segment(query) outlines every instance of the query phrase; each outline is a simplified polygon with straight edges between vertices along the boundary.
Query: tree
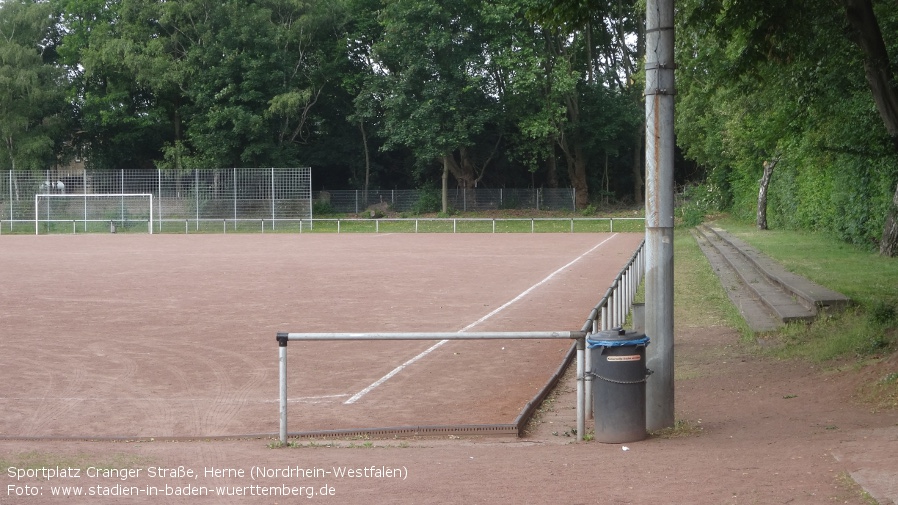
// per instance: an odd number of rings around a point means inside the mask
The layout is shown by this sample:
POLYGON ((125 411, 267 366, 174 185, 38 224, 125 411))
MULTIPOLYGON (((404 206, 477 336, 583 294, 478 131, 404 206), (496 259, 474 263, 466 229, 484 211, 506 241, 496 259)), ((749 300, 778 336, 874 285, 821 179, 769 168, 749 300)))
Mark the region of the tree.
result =
MULTIPOLYGON (((895 77, 887 58, 888 41, 884 40, 870 0, 845 0, 840 7, 817 0, 782 2, 766 0, 750 3, 684 1, 678 7, 680 31, 678 61, 680 65, 678 120, 679 141, 691 157, 708 165, 715 186, 729 192, 734 211, 741 213, 740 201, 760 192, 756 181, 750 194, 746 180, 757 181, 761 161, 781 151, 788 163, 780 166, 779 189, 772 188, 774 218, 793 226, 829 229, 847 240, 865 244, 877 239, 882 254, 893 255, 891 243, 898 240, 895 219, 897 147, 893 112, 895 77), (739 124, 750 124, 735 111, 762 109, 765 115, 748 115, 752 120, 777 124, 778 142, 769 142, 769 132, 761 128, 745 128, 745 140, 757 139, 761 149, 738 151, 726 148, 725 140, 733 131, 725 118, 735 118, 739 124), (870 124, 878 113, 882 129, 870 124)), ((882 9, 890 23, 896 22, 894 11, 882 9)))
POLYGON ((769 184, 774 170, 779 161, 779 156, 775 156, 774 159, 763 161, 763 174, 759 184, 759 189, 756 225, 759 230, 768 230, 767 213, 767 205, 769 184))
MULTIPOLYGON (((851 27, 850 36, 863 53, 865 75, 878 111, 894 147, 895 153, 898 154, 898 75, 892 67, 888 51, 871 0, 843 0, 847 19, 851 27)), ((886 215, 880 246, 880 255, 892 257, 898 256, 898 182, 896 184, 891 207, 886 215)))
POLYGON ((447 2, 358 0, 307 2, 302 0, 208 1, 110 0, 48 0, 58 14, 60 64, 69 78, 68 99, 74 123, 72 137, 85 148, 92 168, 160 167, 173 169, 310 164, 316 166, 316 181, 367 188, 384 183, 433 182, 439 166, 447 183, 451 176, 461 189, 486 184, 574 185, 580 207, 589 204, 589 186, 602 186, 607 195, 629 183, 640 150, 631 120, 640 110, 633 83, 638 80, 631 34, 638 31, 635 0, 595 1, 572 22, 558 27, 524 15, 540 3, 535 0, 452 0, 447 2))
POLYGON ((10 0, 0 4, 0 141, 0 150, 3 164, 14 170, 34 170, 47 169, 55 165, 57 149, 65 132, 62 127, 64 123, 63 79, 54 62, 56 42, 53 38, 53 17, 50 5, 29 0, 10 0))
POLYGON ((629 168, 633 181, 634 201, 642 201, 642 155, 644 128, 642 90, 637 87, 638 62, 643 55, 643 21, 638 2, 597 0, 572 3, 561 0, 528 3, 529 16, 543 24, 554 67, 567 69, 568 77, 556 80, 556 89, 566 110, 566 123, 560 129, 556 141, 567 162, 569 175, 576 192, 577 208, 584 208, 589 202, 590 159, 599 154, 607 161, 603 172, 604 192, 608 193, 609 176, 607 165, 609 155, 627 151, 632 157, 629 168), (572 84, 569 77, 578 77, 572 84))
POLYGON ((486 79, 483 49, 484 24, 480 16, 479 3, 457 0, 436 3, 420 1, 388 1, 382 13, 384 36, 374 47, 386 85, 384 134, 387 139, 386 147, 404 146, 412 150, 421 167, 440 159, 443 169, 443 212, 447 211, 446 198, 449 174, 454 175, 462 187, 474 187, 483 173, 478 173, 479 164, 472 158, 472 148, 497 113, 496 100, 485 92, 483 83, 486 79))

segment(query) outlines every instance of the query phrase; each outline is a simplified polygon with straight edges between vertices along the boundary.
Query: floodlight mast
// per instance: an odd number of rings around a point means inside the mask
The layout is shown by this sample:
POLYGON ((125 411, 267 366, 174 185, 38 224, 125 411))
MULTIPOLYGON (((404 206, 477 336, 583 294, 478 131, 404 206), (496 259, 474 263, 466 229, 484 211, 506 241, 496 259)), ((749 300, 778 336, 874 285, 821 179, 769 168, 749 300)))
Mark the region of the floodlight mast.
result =
POLYGON ((673 253, 673 238, 674 192, 673 183, 674 161, 674 98, 675 94, 674 75, 674 0, 647 0, 646 13, 646 83, 645 87, 646 123, 646 269, 645 278, 646 316, 646 333, 653 341, 647 348, 647 367, 655 372, 646 384, 646 400, 647 430, 652 431, 674 426, 674 410, 673 253))

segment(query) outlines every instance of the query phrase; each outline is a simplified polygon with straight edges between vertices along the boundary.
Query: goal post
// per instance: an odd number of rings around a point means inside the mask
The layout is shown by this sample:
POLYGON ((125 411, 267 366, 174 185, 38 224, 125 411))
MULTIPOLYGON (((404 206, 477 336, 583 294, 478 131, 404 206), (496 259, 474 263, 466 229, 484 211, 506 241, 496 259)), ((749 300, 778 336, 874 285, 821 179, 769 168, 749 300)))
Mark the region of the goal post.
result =
POLYGON ((153 234, 153 215, 154 196, 150 193, 67 194, 41 193, 35 195, 35 235, 41 234, 42 224, 46 233, 53 233, 56 229, 75 232, 79 225, 84 232, 100 229, 108 226, 110 231, 140 229, 145 225, 148 233, 153 234))

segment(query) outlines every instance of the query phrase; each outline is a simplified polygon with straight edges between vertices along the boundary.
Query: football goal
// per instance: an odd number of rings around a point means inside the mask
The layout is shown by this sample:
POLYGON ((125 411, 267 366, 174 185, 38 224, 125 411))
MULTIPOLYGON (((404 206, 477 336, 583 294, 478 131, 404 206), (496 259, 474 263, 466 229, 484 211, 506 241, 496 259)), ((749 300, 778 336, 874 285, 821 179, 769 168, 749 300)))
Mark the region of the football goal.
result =
POLYGON ((123 194, 54 194, 42 193, 35 195, 35 234, 48 233, 63 233, 92 232, 107 230, 111 232, 144 232, 153 233, 153 194, 147 193, 123 194))

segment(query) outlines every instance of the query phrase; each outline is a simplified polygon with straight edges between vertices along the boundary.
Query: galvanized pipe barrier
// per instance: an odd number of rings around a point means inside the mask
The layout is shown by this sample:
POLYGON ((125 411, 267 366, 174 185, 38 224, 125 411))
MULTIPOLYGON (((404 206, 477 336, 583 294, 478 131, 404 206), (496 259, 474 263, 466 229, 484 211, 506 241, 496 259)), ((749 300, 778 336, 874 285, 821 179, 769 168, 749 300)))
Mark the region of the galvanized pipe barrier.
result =
MULTIPOLYGON (((643 241, 628 262, 621 270, 615 280, 589 315, 581 330, 589 334, 622 326, 633 303, 637 291, 645 272, 645 241, 643 241)), ((578 347, 578 370, 577 377, 578 401, 582 398, 584 405, 584 410, 588 413, 592 413, 592 382, 585 379, 591 372, 591 359, 588 348, 583 353, 584 367, 580 368, 581 351, 578 347)), ((582 434, 585 427, 585 415, 581 426, 581 419, 578 415, 577 439, 582 440, 582 434)))
MULTIPOLYGON (((577 341, 578 357, 578 369, 582 371, 582 348, 585 348, 585 340, 587 333, 582 331, 544 331, 540 332, 415 332, 393 333, 295 333, 279 332, 276 338, 279 345, 279 389, 280 419, 279 438, 282 445, 287 443, 287 345, 289 341, 364 341, 387 340, 485 340, 508 339, 540 340, 553 339, 573 339, 577 341)), ((578 427, 584 414, 582 393, 578 384, 578 427)), ((578 439, 582 433, 578 431, 578 439)))
POLYGON ((576 339, 577 401, 577 441, 584 439, 586 414, 592 411, 591 383, 585 380, 591 370, 591 362, 588 358, 585 340, 588 335, 621 326, 625 320, 644 274, 645 264, 644 257, 645 241, 643 241, 599 302, 592 310, 580 331, 524 332, 415 332, 393 333, 297 333, 279 332, 276 337, 279 344, 280 414, 280 427, 279 436, 281 443, 287 444, 287 359, 286 348, 289 341, 361 341, 384 340, 480 340, 503 339, 576 339))

